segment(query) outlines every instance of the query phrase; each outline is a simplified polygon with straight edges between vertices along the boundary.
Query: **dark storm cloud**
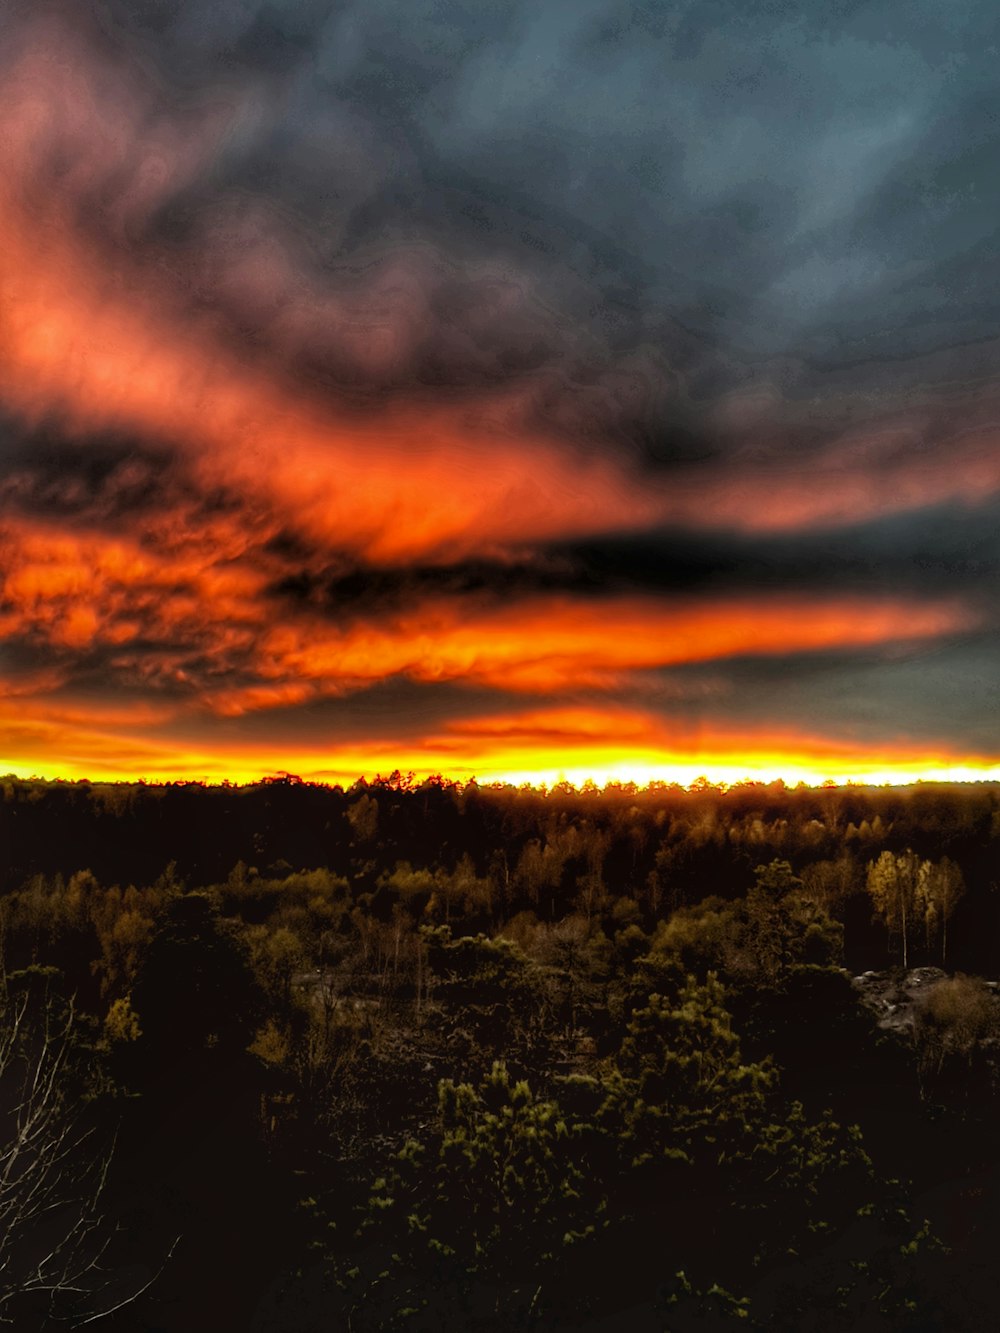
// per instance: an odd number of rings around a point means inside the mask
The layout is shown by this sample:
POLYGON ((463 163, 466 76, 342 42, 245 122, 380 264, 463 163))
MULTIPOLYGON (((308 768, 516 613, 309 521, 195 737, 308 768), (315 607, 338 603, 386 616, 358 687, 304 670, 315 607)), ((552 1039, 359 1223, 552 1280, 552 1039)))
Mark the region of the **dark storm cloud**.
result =
POLYGON ((834 530, 751 536, 669 530, 575 544, 558 549, 563 565, 575 571, 575 586, 596 586, 701 593, 725 587, 822 590, 843 589, 970 594, 994 604, 1000 585, 1000 506, 994 504, 977 510, 939 505, 915 515, 895 515, 834 530))
POLYGON ((603 569, 589 571, 582 562, 536 556, 532 559, 513 562, 465 561, 457 564, 378 568, 359 566, 345 570, 291 571, 270 585, 268 591, 278 599, 318 608, 334 616, 366 615, 386 611, 397 612, 429 597, 444 596, 461 598, 480 603, 554 591, 599 592, 607 581, 603 569))
MULTIPOLYGON (((279 197, 310 226, 317 261, 334 264, 405 241, 437 242, 458 260, 510 258, 605 356, 669 353, 687 328, 725 355, 712 363, 719 377, 746 375, 746 361, 781 355, 829 365, 886 353, 893 357, 994 335, 997 329, 995 230, 995 22, 990 5, 744 5, 735 3, 635 4, 582 0, 573 6, 367 1, 362 4, 131 4, 113 7, 116 25, 187 87, 251 80, 268 108, 217 167, 222 180, 279 197)), ((561 359, 543 335, 534 354, 541 365, 561 359)), ((441 294, 446 324, 462 323, 453 297, 441 294)))
POLYGON ((56 519, 69 518, 112 526, 126 517, 160 508, 168 492, 176 494, 183 489, 170 454, 147 447, 135 440, 105 436, 89 437, 84 445, 67 441, 57 429, 30 430, 9 421, 0 424, 3 440, 3 471, 0 477, 0 510, 56 519))
POLYGON ((455 564, 372 568, 342 562, 335 568, 322 568, 322 554, 304 549, 300 543, 277 539, 270 547, 283 558, 285 570, 268 588, 278 601, 315 608, 335 617, 400 610, 429 596, 448 595, 482 603, 541 593, 560 592, 597 599, 634 593, 655 593, 678 597, 702 597, 727 591, 862 592, 968 596, 989 615, 1000 603, 1000 505, 973 510, 941 505, 914 515, 896 515, 834 530, 771 535, 689 531, 674 528, 546 547, 519 561, 470 560, 455 564))
POLYGON ((990 99, 995 82, 990 6, 779 6, 583 3, 569 6, 371 1, 348 5, 113 3, 104 13, 111 40, 160 73, 160 101, 186 124, 226 102, 235 116, 205 168, 138 224, 137 244, 164 243, 187 294, 292 372, 349 394, 437 392, 497 385, 520 392, 517 410, 559 431, 622 440, 659 462, 716 457, 747 442, 789 455, 835 439, 846 422, 864 420, 874 395, 918 413, 936 447, 954 426, 956 362, 967 380, 996 370, 996 348, 965 349, 998 334, 994 174, 987 168, 998 145, 990 99), (935 385, 951 419, 935 420, 935 385), (918 376, 917 404, 907 403, 905 384, 918 376))

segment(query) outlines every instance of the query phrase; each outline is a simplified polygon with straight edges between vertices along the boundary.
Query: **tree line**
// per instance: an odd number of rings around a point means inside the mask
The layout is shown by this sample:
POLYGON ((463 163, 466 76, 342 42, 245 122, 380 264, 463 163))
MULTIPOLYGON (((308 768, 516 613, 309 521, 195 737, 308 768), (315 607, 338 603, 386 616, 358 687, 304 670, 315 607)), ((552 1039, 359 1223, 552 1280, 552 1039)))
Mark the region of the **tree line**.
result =
POLYGON ((0 1274, 0 1307, 25 1326, 280 1330, 394 1328, 919 1329, 965 1327, 1000 1307, 988 1246, 1000 1170, 993 1126, 997 1107, 996 860, 1000 790, 992 785, 881 790, 768 786, 534 791, 392 778, 343 790, 283 780, 242 788, 110 786, 4 781, 0 924, 6 1064, 0 1059, 0 1151, 44 1174, 44 1144, 74 1170, 50 1177, 59 1225, 51 1234, 26 1212, 7 1230, 17 1254, 0 1274), (20 1116, 28 1071, 52 1091, 27 1158, 20 1116), (851 977, 874 968, 882 979, 878 1011, 851 977))

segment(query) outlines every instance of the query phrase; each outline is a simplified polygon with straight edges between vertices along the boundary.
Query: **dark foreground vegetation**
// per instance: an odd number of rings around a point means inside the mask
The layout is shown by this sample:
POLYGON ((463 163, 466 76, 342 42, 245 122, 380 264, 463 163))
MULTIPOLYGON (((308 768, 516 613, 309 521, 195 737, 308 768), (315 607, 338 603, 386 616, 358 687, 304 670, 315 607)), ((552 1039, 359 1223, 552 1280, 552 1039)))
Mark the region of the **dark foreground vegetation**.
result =
POLYGON ((772 786, 537 791, 411 782, 397 776, 343 791, 282 779, 244 788, 41 783, 4 778, 0 804, 0 1320, 19 1330, 84 1326, 151 1333, 407 1330, 975 1330, 1000 1323, 995 1221, 1000 1200, 1000 891, 1000 786, 794 789, 772 786))

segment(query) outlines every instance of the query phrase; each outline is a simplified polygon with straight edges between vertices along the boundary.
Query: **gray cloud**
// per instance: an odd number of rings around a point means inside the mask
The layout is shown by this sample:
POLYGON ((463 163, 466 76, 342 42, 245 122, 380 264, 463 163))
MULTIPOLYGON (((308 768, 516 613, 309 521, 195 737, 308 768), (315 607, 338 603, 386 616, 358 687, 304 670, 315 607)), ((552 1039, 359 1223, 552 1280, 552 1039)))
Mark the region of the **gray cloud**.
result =
POLYGON ((946 753, 996 754, 1000 747, 1000 694, 995 666, 1000 655, 1000 636, 996 631, 928 644, 897 645, 878 649, 741 659, 673 670, 663 674, 643 699, 657 698, 665 714, 738 730, 759 727, 762 719, 776 731, 804 735, 831 734, 861 752, 871 749, 904 755, 911 750, 946 753))
MULTIPOLYGON (((111 4, 116 36, 158 63, 180 94, 240 86, 245 110, 206 178, 157 221, 183 252, 190 282, 228 313, 236 332, 266 340, 297 369, 343 390, 411 393, 418 387, 524 383, 528 408, 557 429, 625 437, 660 459, 686 455, 692 438, 712 437, 713 403, 722 392, 765 382, 800 399, 825 393, 834 367, 842 395, 860 363, 863 394, 897 392, 902 360, 937 351, 931 379, 942 389, 965 362, 965 346, 998 334, 996 211, 995 35, 989 5, 861 5, 621 4, 592 0, 572 6, 381 0, 334 6, 319 3, 166 5, 111 4), (245 277, 270 256, 273 273, 254 295, 245 277), (382 353, 360 354, 358 342, 383 344, 382 353)), ((993 375, 997 355, 989 348, 981 372, 993 375)))

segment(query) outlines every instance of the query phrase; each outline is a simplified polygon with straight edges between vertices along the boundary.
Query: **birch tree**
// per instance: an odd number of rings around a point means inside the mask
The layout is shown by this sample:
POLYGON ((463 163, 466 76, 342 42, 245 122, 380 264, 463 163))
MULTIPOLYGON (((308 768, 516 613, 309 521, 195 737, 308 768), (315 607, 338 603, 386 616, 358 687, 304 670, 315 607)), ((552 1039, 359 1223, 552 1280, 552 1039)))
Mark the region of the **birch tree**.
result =
POLYGON ((918 886, 921 907, 924 913, 928 942, 934 933, 940 933, 942 964, 947 960, 947 935, 948 923, 965 891, 964 879, 960 866, 946 856, 939 863, 924 862, 918 886))
POLYGON ((897 855, 885 850, 867 868, 867 889, 877 913, 881 916, 891 937, 897 934, 902 938, 903 967, 908 969, 909 959, 908 950, 910 932, 918 912, 922 862, 911 849, 897 855))

